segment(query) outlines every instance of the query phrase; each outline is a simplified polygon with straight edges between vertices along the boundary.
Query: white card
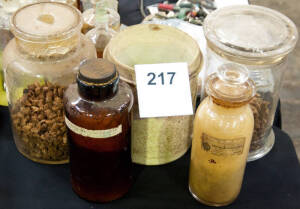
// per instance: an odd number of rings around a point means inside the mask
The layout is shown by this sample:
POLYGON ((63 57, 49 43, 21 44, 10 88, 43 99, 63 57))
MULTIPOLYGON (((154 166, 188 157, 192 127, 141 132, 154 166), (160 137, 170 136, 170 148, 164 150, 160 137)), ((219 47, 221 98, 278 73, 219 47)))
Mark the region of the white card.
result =
POLYGON ((193 115, 193 110, 191 94, 190 87, 188 67, 187 63, 165 63, 161 64, 153 64, 135 65, 135 69, 137 90, 140 116, 141 118, 158 117, 179 116, 188 115, 193 115))

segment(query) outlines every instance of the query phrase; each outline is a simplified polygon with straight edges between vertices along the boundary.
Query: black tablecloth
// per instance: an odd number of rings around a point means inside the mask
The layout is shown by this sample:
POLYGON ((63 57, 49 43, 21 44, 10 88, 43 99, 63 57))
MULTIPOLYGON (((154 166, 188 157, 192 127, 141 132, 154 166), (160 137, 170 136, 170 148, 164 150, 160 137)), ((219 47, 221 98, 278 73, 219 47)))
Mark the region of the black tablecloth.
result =
MULTIPOLYGON (((69 165, 43 165, 32 162, 21 155, 16 149, 10 129, 8 112, 6 108, 0 108, 0 209, 101 209, 164 209, 168 208, 177 209, 192 209, 209 208, 199 203, 193 199, 188 190, 188 181, 189 153, 173 163, 161 166, 150 166, 150 167, 135 165, 134 171, 135 175, 135 182, 129 193, 124 197, 111 203, 105 204, 97 204, 88 202, 78 198, 71 188, 69 177, 69 165)), ((290 137, 278 129, 274 128, 276 139, 275 146, 269 154, 260 160, 253 162, 247 164, 242 190, 240 195, 236 201, 231 205, 224 208, 241 209, 300 209, 300 166, 290 137)))

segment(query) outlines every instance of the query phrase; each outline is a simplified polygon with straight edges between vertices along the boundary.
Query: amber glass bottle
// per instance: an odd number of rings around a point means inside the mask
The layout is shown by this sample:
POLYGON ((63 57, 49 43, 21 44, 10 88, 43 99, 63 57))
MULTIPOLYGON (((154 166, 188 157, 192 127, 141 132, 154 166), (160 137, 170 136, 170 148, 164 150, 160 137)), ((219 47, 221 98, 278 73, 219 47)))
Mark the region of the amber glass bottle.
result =
POLYGON ((64 96, 64 103, 66 115, 65 121, 68 128, 68 137, 70 149, 70 156, 71 178, 73 190, 81 197, 90 201, 103 202, 107 202, 121 197, 128 191, 132 183, 132 178, 131 173, 132 165, 130 151, 130 127, 131 109, 133 101, 133 97, 130 87, 124 83, 119 83, 119 75, 113 64, 101 59, 92 59, 83 63, 79 68, 79 72, 77 78, 77 84, 73 84, 68 87, 64 96))

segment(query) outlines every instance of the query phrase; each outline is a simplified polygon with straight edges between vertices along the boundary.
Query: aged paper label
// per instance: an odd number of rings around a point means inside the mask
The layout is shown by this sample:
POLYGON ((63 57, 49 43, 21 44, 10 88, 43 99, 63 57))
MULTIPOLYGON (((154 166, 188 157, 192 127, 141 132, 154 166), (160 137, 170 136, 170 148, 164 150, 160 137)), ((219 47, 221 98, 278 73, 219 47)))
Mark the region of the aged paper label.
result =
POLYGON ((221 156, 240 155, 244 152, 243 151, 245 143, 245 137, 243 137, 232 139, 223 139, 217 138, 210 136, 203 132, 202 137, 202 148, 207 152, 209 152, 215 155, 221 156))
POLYGON ((110 129, 102 130, 89 130, 78 126, 73 123, 66 117, 65 118, 65 122, 67 127, 75 133, 80 135, 83 136, 93 138, 109 138, 117 135, 121 133, 122 133, 122 127, 121 123, 118 127, 110 129))

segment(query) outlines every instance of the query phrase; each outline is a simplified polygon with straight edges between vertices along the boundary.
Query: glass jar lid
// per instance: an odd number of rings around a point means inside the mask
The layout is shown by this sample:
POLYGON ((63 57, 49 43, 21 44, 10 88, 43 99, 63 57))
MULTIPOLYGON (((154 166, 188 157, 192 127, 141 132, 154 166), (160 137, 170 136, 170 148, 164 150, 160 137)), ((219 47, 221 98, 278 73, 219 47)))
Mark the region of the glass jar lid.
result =
POLYGON ((206 90, 207 94, 213 98, 216 103, 221 105, 228 106, 240 106, 247 103, 252 99, 256 92, 255 89, 255 85, 253 81, 249 77, 247 68, 241 65, 232 63, 221 65, 218 69, 216 73, 211 74, 207 79, 206 90))
POLYGON ((62 3, 54 2, 41 2, 39 3, 31 4, 21 8, 15 12, 11 20, 11 29, 15 36, 36 41, 40 40, 44 41, 46 37, 49 41, 52 39, 56 40, 58 37, 63 39, 63 37, 67 38, 81 30, 82 24, 81 15, 79 11, 75 8, 66 4, 62 3))
POLYGON ((267 61, 273 62, 285 56, 294 49, 296 43, 298 38, 298 33, 295 24, 286 16, 274 10, 259 6, 247 5, 240 5, 227 7, 217 10, 209 15, 205 20, 204 27, 204 31, 208 44, 208 46, 218 53, 225 55, 223 56, 236 57, 242 64, 244 59, 256 62, 262 61, 264 59, 272 59, 267 61))

